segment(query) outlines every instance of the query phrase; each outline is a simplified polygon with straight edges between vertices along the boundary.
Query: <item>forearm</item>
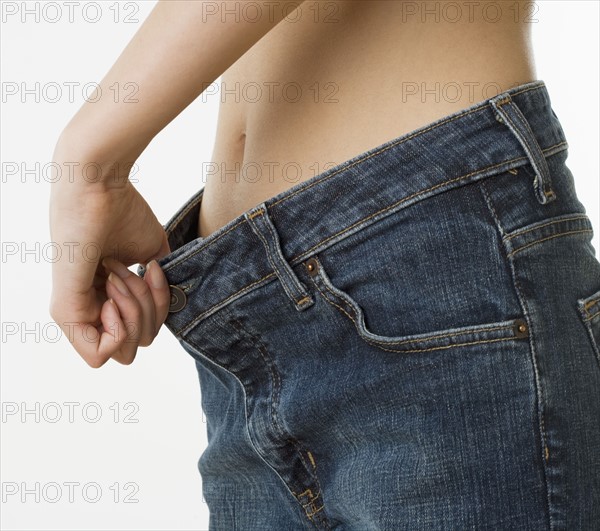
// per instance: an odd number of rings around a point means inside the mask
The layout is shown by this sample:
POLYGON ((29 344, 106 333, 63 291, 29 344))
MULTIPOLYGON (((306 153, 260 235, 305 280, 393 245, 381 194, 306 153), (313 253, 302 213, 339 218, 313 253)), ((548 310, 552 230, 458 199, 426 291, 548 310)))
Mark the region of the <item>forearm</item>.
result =
MULTIPOLYGON (((68 124, 58 140, 55 152, 55 162, 60 164, 78 159, 80 163, 96 164, 101 173, 97 180, 109 179, 115 185, 126 180, 129 168, 156 135, 256 42, 304 0, 288 1, 252 0, 252 4, 260 6, 261 17, 237 17, 231 12, 244 12, 239 1, 206 2, 202 0, 160 0, 99 85, 101 95, 94 103, 95 94, 79 110, 68 124), (133 87, 138 91, 128 99, 126 87, 133 87)), ((75 171, 75 178, 82 179, 81 172, 75 171)), ((93 174, 93 168, 87 172, 93 174)))

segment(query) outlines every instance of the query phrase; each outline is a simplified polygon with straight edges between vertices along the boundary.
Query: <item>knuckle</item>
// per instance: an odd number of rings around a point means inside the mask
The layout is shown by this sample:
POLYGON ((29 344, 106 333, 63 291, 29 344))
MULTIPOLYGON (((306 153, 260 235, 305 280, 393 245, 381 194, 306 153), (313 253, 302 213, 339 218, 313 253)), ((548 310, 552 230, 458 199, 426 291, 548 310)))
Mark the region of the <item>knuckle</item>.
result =
POLYGON ((151 297, 151 292, 149 286, 142 279, 136 278, 134 284, 130 288, 137 298, 143 299, 146 298, 151 297))
POLYGON ((124 365, 126 365, 128 366, 132 364, 135 358, 135 353, 133 356, 125 358, 120 362, 124 365))
POLYGON ((149 338, 142 338, 140 341, 139 345, 142 347, 147 347, 151 345, 153 341, 153 339, 149 338))
POLYGON ((105 364, 107 360, 99 356, 92 356, 88 357, 83 358, 89 366, 94 369, 98 369, 100 368, 105 364))

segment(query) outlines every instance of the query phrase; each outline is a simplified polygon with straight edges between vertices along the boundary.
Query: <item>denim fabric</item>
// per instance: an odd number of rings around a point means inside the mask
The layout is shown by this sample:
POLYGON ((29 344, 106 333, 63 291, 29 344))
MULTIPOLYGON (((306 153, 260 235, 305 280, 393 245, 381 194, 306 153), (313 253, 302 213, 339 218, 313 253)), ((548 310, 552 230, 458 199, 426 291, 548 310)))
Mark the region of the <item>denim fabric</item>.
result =
POLYGON ((173 305, 165 324, 196 362, 209 444, 198 459, 204 497, 210 511, 210 530, 276 531, 317 529, 353 531, 442 530, 600 530, 600 263, 592 245, 593 227, 575 191, 573 177, 566 163, 568 145, 543 81, 534 81, 512 89, 368 151, 260 203, 204 239, 196 235, 203 188, 165 225, 173 252, 159 261, 171 285, 173 305))

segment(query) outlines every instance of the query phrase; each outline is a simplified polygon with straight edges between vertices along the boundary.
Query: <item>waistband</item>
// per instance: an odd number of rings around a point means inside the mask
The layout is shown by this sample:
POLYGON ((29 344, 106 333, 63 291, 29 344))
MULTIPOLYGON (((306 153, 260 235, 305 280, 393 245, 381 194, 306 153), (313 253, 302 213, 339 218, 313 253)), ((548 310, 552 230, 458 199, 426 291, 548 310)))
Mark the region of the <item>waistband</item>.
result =
MULTIPOLYGON (((176 336, 182 337, 204 319, 243 295, 272 281, 279 280, 291 303, 301 312, 315 302, 293 267, 339 241, 394 212, 438 193, 528 164, 534 169, 536 176, 532 183, 532 191, 542 205, 555 199, 545 158, 568 148, 563 129, 552 109, 545 82, 538 80, 515 87, 497 96, 445 117, 407 134, 391 140, 291 187, 248 210, 205 238, 197 237, 197 224, 204 187, 185 203, 165 226, 172 252, 158 261, 171 285, 171 308, 165 324, 176 336)), ((138 274, 143 277, 144 267, 138 266, 138 274)))

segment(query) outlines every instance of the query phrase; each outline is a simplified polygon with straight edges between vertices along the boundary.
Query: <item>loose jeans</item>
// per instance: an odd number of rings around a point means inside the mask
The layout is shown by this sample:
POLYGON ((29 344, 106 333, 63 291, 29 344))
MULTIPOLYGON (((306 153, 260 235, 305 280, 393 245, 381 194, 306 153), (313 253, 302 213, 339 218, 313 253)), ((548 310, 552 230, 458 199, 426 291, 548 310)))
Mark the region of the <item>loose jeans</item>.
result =
POLYGON ((385 531, 410 530, 598 530, 600 525, 600 265, 592 242, 592 224, 575 192, 573 176, 566 164, 568 146, 543 80, 522 85, 369 150, 260 203, 205 238, 198 237, 198 215, 204 189, 195 194, 165 226, 173 252, 159 261, 171 286, 171 309, 165 324, 196 362, 209 443, 199 458, 203 495, 210 511, 210 530, 272 531, 303 530, 385 531))

